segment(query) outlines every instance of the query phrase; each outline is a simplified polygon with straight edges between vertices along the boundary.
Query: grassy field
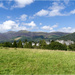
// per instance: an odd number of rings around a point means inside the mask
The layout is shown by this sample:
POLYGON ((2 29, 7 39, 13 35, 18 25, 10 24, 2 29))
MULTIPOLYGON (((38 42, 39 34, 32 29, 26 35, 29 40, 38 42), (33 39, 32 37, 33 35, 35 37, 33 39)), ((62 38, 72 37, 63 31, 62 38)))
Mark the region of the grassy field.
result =
POLYGON ((32 49, 14 49, 10 48, 4 49, 5 48, 1 49, 0 50, 0 74, 38 74, 36 75, 41 74, 68 74, 72 75, 70 74, 75 74, 75 52, 67 51, 58 51, 48 50, 32 49))

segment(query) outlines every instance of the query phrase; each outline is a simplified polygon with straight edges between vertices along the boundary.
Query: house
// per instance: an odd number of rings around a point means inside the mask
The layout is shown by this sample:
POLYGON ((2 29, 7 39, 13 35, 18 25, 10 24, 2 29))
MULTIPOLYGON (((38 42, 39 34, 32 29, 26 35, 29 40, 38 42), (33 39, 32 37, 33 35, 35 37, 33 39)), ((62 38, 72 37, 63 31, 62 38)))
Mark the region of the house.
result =
POLYGON ((74 41, 68 40, 67 41, 61 40, 56 40, 56 42, 58 42, 62 44, 71 45, 69 44, 74 44, 74 41))
POLYGON ((46 44, 49 45, 51 43, 48 41, 46 41, 46 44))
POLYGON ((39 46, 39 43, 36 43, 36 46, 39 46))
POLYGON ((32 46, 35 46, 35 44, 36 43, 32 42, 32 46))
POLYGON ((25 43, 22 42, 23 47, 25 43))

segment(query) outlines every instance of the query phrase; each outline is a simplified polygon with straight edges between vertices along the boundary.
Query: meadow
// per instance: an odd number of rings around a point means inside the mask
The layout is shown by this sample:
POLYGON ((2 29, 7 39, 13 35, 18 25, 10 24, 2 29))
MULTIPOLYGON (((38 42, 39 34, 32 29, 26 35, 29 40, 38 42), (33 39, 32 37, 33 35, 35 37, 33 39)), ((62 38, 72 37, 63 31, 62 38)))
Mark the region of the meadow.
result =
POLYGON ((75 74, 75 52, 73 51, 66 51, 52 50, 48 50, 36 49, 32 49, 16 48, 3 48, 1 49, 0 50, 0 74, 13 74, 11 75, 16 74, 38 74, 36 75, 45 74, 68 74, 72 75, 70 74, 75 74))

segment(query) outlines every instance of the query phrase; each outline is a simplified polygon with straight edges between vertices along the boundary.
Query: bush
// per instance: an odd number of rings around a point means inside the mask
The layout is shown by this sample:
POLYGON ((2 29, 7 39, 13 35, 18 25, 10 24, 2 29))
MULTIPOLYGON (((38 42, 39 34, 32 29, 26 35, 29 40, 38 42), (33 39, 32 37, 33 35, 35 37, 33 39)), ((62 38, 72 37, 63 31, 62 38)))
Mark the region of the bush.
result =
POLYGON ((71 51, 75 51, 75 44, 72 44, 68 46, 68 49, 71 51))
POLYGON ((48 48, 48 49, 57 50, 67 50, 67 46, 64 44, 62 44, 58 42, 51 42, 51 43, 48 48))

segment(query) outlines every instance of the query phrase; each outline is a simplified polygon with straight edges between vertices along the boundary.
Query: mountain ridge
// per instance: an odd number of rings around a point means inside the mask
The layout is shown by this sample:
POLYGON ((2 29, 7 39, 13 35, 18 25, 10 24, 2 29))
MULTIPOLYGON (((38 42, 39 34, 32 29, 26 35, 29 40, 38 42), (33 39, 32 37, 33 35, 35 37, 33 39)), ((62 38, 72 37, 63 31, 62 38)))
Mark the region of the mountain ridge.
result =
POLYGON ((71 40, 75 42, 75 32, 61 37, 59 38, 57 39, 60 40, 71 40))
POLYGON ((38 41, 43 39, 47 40, 51 40, 49 39, 53 40, 60 37, 70 34, 71 33, 58 32, 49 32, 51 33, 45 32, 32 32, 24 30, 21 30, 16 32, 14 31, 9 31, 4 33, 0 33, 0 42, 10 41, 14 41, 15 39, 20 37, 21 38, 15 41, 22 40, 23 42, 26 38, 28 41, 38 41))

